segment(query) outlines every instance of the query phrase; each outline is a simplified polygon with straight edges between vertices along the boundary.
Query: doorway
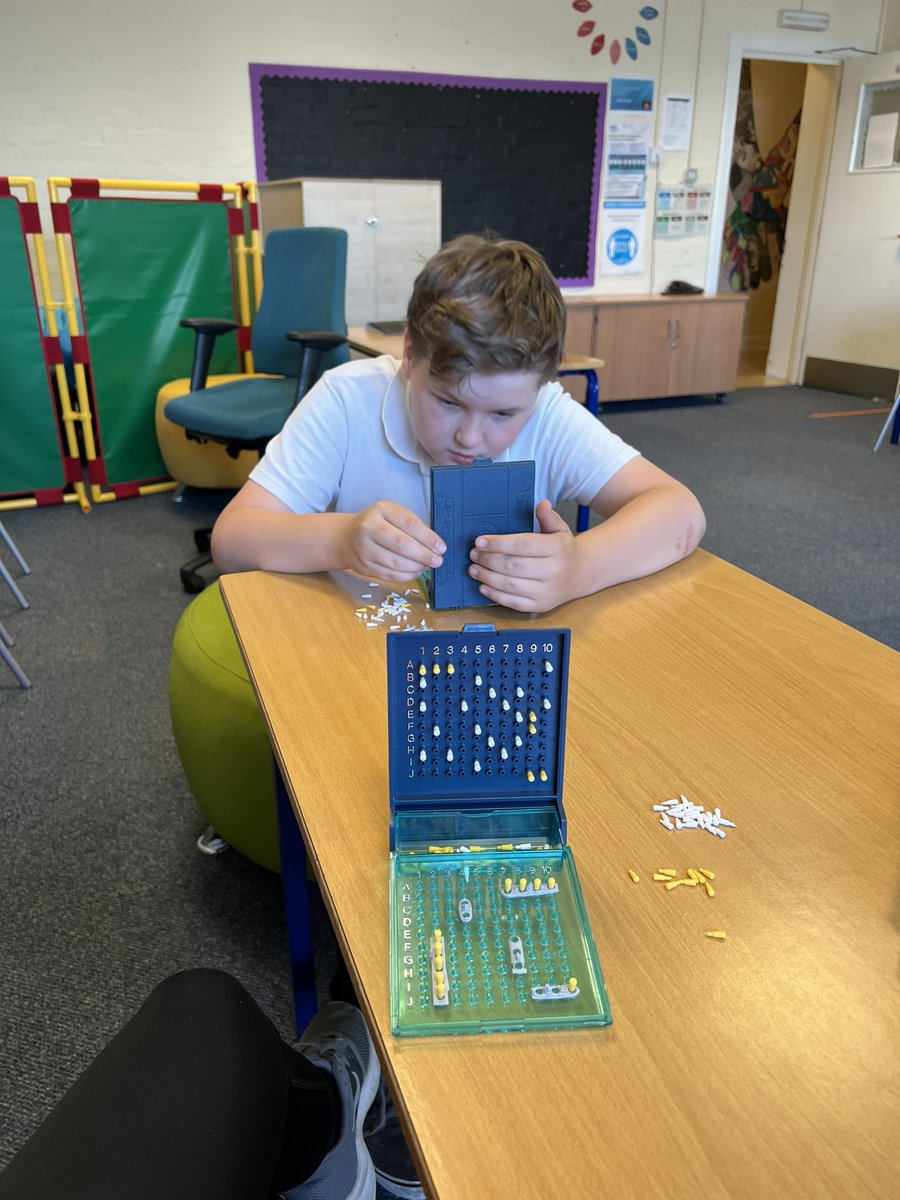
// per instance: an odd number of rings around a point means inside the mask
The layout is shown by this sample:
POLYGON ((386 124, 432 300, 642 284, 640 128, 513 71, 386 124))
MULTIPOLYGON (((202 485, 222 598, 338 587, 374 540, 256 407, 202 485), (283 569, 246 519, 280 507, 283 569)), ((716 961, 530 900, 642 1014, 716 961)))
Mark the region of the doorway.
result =
POLYGON ((719 293, 748 295, 741 351, 739 386, 761 386, 785 382, 766 371, 802 116, 807 67, 805 63, 745 58, 742 62, 722 251, 719 293))
POLYGON ((737 387, 775 386, 799 382, 804 334, 816 240, 833 128, 840 67, 836 62, 806 61, 753 53, 748 49, 732 59, 729 86, 734 116, 729 129, 724 129, 721 163, 725 161, 725 193, 716 198, 722 238, 710 248, 706 288, 722 292, 745 291, 749 294, 737 387))

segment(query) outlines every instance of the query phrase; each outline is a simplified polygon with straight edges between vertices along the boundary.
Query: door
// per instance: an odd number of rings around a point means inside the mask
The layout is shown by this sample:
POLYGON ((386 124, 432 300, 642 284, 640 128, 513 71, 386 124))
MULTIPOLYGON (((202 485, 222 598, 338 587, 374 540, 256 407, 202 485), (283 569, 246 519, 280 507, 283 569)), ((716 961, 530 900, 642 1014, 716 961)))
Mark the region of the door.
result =
POLYGON ((376 270, 374 230, 370 224, 375 202, 375 186, 372 180, 305 180, 303 184, 304 220, 305 225, 344 228, 348 235, 346 295, 346 317, 348 325, 361 325, 372 319, 376 309, 376 270))
POLYGON ((832 154, 828 175, 804 347, 804 357, 895 369, 900 368, 900 166, 853 169, 854 151, 865 149, 865 129, 857 140, 857 121, 864 87, 871 84, 887 84, 900 103, 900 51, 845 61, 839 98, 832 154))
POLYGON ((393 320, 404 319, 414 280, 425 263, 441 246, 441 183, 437 181, 375 181, 372 216, 379 224, 371 226, 375 248, 375 306, 364 319, 393 320))
POLYGON ((671 307, 671 318, 675 325, 667 384, 667 394, 674 396, 729 392, 734 389, 746 300, 741 296, 732 298, 720 297, 714 300, 685 301, 671 307))
POLYGON ((672 320, 673 305, 667 301, 651 300, 646 303, 605 301, 598 305, 597 312, 593 353, 606 363, 600 377, 600 401, 663 396, 667 394, 669 362, 674 331, 672 320))

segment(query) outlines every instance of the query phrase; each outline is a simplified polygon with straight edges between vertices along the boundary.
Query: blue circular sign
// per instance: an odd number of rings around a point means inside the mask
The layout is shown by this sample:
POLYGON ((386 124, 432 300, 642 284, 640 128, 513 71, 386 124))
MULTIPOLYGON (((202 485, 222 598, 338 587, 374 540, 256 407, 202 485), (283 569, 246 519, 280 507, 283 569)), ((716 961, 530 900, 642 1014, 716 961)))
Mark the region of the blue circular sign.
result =
POLYGON ((638 240, 634 233, 627 229, 618 229, 611 234, 606 243, 606 255, 612 264, 619 266, 627 265, 635 259, 638 248, 638 240))

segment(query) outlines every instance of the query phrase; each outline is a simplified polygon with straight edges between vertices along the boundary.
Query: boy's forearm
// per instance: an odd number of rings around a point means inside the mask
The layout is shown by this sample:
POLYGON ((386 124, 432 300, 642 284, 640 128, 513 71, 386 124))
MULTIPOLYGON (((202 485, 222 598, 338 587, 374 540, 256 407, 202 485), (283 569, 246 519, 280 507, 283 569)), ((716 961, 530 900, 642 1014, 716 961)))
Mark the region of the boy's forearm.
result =
POLYGON ((213 531, 211 547, 214 561, 219 570, 226 573, 256 569, 290 573, 305 573, 343 569, 347 566, 343 539, 351 515, 332 513, 299 514, 268 511, 255 508, 240 508, 225 511, 220 517, 213 531))
POLYGON ((687 556, 698 546, 707 525, 700 504, 687 488, 665 486, 650 489, 636 497, 601 524, 577 537, 575 543, 579 558, 579 565, 573 580, 573 598, 590 594, 622 582, 652 574, 687 556))

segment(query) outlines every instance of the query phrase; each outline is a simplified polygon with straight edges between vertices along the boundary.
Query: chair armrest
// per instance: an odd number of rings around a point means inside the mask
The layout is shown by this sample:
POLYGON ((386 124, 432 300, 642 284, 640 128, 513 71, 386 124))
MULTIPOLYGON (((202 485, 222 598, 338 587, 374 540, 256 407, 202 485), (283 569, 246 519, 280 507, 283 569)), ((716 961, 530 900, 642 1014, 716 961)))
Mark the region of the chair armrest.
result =
POLYGON ((216 340, 219 336, 236 330, 240 327, 238 322, 229 319, 207 318, 188 318, 180 320, 180 326, 192 330, 196 336, 190 384, 190 392, 200 390, 206 386, 210 363, 216 340))
POLYGON ((298 403, 310 388, 317 377, 323 355, 348 341, 346 336, 326 331, 316 330, 292 330, 285 334, 286 339, 301 344, 302 353, 294 406, 298 403))
POLYGON ((285 334, 286 339, 308 345, 323 352, 327 352, 347 342, 347 337, 329 331, 313 330, 292 330, 285 334))

